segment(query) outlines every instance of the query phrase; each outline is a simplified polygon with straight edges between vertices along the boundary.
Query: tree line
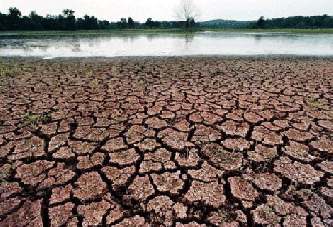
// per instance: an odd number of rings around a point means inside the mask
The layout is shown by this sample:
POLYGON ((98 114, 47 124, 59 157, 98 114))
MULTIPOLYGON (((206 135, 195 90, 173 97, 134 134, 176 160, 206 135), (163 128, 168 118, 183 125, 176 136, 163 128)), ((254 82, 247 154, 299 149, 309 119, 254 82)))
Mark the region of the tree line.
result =
MULTIPOLYGON (((173 28, 180 28, 188 26, 188 21, 155 21, 148 17, 145 23, 139 23, 130 17, 126 18, 122 18, 117 22, 110 22, 106 20, 100 20, 93 16, 86 15, 82 18, 75 18, 75 11, 68 9, 64 9, 61 14, 56 16, 52 15, 48 15, 45 17, 38 15, 34 10, 27 16, 22 16, 20 10, 15 7, 11 7, 8 14, 2 14, 0 11, 0 31, 27 30, 31 31, 42 30, 65 30, 69 31, 78 30, 95 30, 118 29, 143 29, 166 28, 164 29, 173 28)), ((194 20, 191 20, 191 27, 195 24, 194 20)))
POLYGON ((312 29, 329 28, 333 28, 333 17, 326 14, 320 16, 296 16, 284 18, 280 18, 266 19, 262 16, 256 21, 242 21, 220 20, 215 20, 198 23, 197 27, 204 29, 282 29, 286 28, 303 29, 312 29))
POLYGON ((322 16, 296 16, 285 18, 264 19, 264 17, 260 17, 257 21, 225 21, 214 24, 210 24, 206 22, 196 23, 192 14, 188 14, 188 12, 193 11, 193 6, 190 1, 185 1, 181 7, 180 21, 155 21, 148 17, 145 23, 139 23, 130 17, 126 18, 122 18, 117 22, 110 22, 106 20, 100 20, 93 16, 86 15, 82 18, 75 18, 75 11, 68 9, 64 9, 61 14, 56 16, 52 15, 48 15, 45 17, 38 15, 34 10, 27 16, 22 16, 20 10, 14 7, 9 8, 9 14, 3 14, 0 11, 0 31, 27 30, 66 30, 70 31, 77 30, 95 30, 118 29, 157 29, 190 28, 194 27, 201 28, 230 28, 228 29, 244 28, 257 29, 255 28, 268 29, 293 28, 306 29, 329 28, 333 28, 333 17, 326 14, 322 16))
POLYGON ((285 18, 280 18, 266 19, 266 21, 262 15, 255 23, 250 23, 250 28, 275 29, 291 28, 300 29, 312 29, 329 28, 333 28, 333 17, 326 14, 325 14, 321 16, 296 16, 285 18))

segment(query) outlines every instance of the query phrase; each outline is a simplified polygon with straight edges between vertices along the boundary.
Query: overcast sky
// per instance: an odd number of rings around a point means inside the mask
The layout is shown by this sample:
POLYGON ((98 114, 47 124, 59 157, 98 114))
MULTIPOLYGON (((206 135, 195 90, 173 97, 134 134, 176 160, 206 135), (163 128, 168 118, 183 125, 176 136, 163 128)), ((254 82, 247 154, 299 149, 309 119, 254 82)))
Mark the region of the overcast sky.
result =
MULTIPOLYGON (((21 11, 23 15, 27 15, 32 11, 36 11, 39 15, 46 16, 47 14, 56 15, 61 14, 63 9, 71 9, 75 11, 75 17, 83 17, 85 14, 109 21, 118 21, 123 17, 131 17, 136 21, 145 22, 149 16, 155 20, 176 20, 174 10, 181 0, 0 0, 0 13, 8 13, 9 7, 16 7, 21 11)), ((192 0, 201 12, 201 16, 197 19, 199 21, 218 19, 245 20, 256 20, 261 16, 268 18, 284 17, 300 15, 307 16, 328 14, 333 16, 333 0, 200 0, 192 0)))

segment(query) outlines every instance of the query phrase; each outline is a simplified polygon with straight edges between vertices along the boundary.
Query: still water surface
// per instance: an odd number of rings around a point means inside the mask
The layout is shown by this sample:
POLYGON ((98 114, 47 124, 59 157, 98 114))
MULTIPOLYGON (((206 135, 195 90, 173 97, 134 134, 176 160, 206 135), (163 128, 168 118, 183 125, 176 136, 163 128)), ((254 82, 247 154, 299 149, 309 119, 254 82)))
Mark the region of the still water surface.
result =
POLYGON ((105 57, 128 56, 170 56, 193 55, 239 55, 243 56, 268 55, 288 55, 311 56, 328 56, 333 57, 333 34, 299 34, 277 33, 235 33, 213 32, 203 32, 189 35, 169 34, 135 34, 103 36, 42 36, 36 37, 8 35, 0 35, 0 56, 12 56, 35 57, 49 58, 62 57, 105 57))

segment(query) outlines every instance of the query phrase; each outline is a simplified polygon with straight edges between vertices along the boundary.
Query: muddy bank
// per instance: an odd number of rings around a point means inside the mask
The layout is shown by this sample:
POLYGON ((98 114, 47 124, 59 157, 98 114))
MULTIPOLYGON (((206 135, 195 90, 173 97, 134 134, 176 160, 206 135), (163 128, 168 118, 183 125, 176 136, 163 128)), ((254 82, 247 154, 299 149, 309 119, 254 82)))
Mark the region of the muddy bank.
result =
POLYGON ((328 59, 262 58, 173 58, 71 59, 40 60, 36 59, 2 59, 0 83, 0 226, 8 226, 144 226, 333 226, 333 202, 333 60, 328 59))

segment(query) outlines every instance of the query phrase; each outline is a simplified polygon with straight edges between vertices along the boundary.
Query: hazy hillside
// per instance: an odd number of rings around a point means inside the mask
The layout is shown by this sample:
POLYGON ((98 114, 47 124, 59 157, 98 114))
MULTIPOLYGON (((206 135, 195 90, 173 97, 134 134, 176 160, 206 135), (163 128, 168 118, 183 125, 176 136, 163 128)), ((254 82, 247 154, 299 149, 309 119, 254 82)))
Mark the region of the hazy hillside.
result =
POLYGON ((240 29, 249 27, 249 24, 254 21, 238 21, 228 20, 217 19, 213 20, 201 22, 198 22, 199 27, 204 28, 211 28, 228 29, 240 29))

